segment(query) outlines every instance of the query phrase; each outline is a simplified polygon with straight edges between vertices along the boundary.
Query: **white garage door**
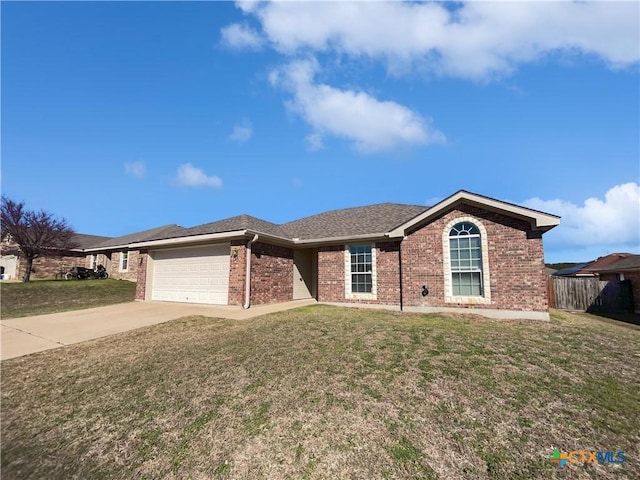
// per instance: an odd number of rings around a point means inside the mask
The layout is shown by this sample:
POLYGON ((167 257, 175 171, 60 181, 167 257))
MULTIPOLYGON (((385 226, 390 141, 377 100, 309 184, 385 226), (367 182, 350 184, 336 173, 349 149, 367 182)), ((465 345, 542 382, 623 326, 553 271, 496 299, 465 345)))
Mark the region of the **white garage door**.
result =
POLYGON ((155 251, 152 255, 153 259, 153 271, 152 300, 226 305, 228 301, 229 269, 230 264, 229 255, 229 245, 203 248, 155 251))

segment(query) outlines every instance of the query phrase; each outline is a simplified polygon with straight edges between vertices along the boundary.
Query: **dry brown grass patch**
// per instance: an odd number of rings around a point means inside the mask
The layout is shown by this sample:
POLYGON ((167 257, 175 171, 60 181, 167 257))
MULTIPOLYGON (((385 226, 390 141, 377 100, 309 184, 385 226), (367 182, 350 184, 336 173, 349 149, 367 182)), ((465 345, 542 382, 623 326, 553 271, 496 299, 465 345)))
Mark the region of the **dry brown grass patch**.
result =
POLYGON ((2 363, 2 473, 8 478, 431 478, 525 479, 567 478, 568 473, 579 478, 637 478, 640 418, 637 350, 640 331, 587 316, 557 315, 551 322, 499 321, 451 316, 417 315, 316 306, 275 314, 244 322, 192 317, 104 339, 2 363), (624 465, 572 466, 560 471, 547 460, 553 448, 626 450, 628 460, 624 465))

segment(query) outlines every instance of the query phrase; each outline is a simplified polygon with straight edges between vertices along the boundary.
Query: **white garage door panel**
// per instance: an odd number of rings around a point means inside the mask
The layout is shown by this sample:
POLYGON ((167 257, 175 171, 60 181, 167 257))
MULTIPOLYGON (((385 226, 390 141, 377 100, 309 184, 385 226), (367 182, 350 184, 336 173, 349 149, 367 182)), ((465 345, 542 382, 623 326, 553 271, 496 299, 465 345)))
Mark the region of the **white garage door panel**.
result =
POLYGON ((154 252, 152 300, 196 303, 219 304, 226 305, 228 301, 229 267, 229 246, 196 249, 159 251, 154 252))

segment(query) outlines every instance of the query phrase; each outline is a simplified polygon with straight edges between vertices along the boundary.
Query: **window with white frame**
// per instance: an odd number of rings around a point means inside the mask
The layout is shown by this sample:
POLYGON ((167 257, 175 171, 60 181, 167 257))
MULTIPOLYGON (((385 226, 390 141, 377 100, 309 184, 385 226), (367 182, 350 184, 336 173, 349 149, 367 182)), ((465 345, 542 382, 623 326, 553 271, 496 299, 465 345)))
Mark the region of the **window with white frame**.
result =
POLYGON ((373 244, 362 244, 358 245, 345 245, 344 252, 344 280, 345 298, 353 300, 364 300, 369 301, 377 299, 376 251, 376 249, 373 244))
POLYGON ((98 262, 98 254, 92 254, 90 258, 90 267, 92 270, 96 270, 98 262))
POLYGON ((456 296, 473 297, 471 296, 479 297, 483 296, 483 267, 481 241, 481 235, 477 226, 469 222, 460 222, 453 226, 449 233, 449 245, 451 280, 452 295, 456 296))
POLYGON ((350 260, 351 282, 351 293, 360 293, 371 294, 373 291, 373 270, 372 249, 371 245, 349 246, 350 260))
POLYGON ((126 271, 128 270, 129 256, 129 252, 127 251, 122 251, 120 257, 120 271, 126 271))

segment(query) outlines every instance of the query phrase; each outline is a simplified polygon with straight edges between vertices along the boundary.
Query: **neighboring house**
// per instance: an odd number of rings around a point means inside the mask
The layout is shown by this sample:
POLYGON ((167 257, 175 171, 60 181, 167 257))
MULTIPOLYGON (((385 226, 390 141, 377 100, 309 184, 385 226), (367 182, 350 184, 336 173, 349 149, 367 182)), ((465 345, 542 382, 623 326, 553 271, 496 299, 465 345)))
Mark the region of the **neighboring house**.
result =
MULTIPOLYGON (((82 234, 74 234, 70 241, 76 248, 59 255, 36 257, 33 262, 31 278, 48 278, 58 276, 60 272, 67 271, 76 266, 85 266, 85 254, 82 250, 91 245, 108 239, 108 237, 82 234)), ((26 259, 24 258, 17 245, 7 238, 2 243, 2 255, 0 255, 0 264, 4 269, 4 279, 23 278, 26 268, 26 259)))
POLYGON ((605 267, 629 256, 634 255, 630 253, 613 253, 600 257, 596 260, 577 265, 564 269, 558 271, 553 274, 555 276, 588 277, 590 278, 598 276, 598 269, 605 267))
POLYGON ((634 301, 634 308, 636 313, 640 313, 640 255, 630 254, 625 254, 625 256, 613 263, 598 268, 594 271, 599 275, 600 280, 629 281, 631 285, 634 301))
POLYGON ((166 225, 164 226, 113 238, 106 238, 83 249, 84 267, 95 269, 99 264, 104 266, 110 278, 136 281, 138 276, 138 267, 141 263, 138 249, 130 248, 131 244, 145 241, 160 236, 178 235, 184 229, 176 225, 166 225))
MULTIPOLYGON (((569 267, 558 270, 553 273, 552 272, 552 276, 561 277, 574 277, 578 276, 578 272, 580 272, 594 261, 590 261, 588 262, 582 263, 569 267)), ((591 277, 595 276, 591 272, 586 276, 591 277)))
POLYGON ((547 319, 548 313, 542 234, 560 223, 556 216, 464 191, 460 191, 431 207, 387 203, 327 212, 280 225, 243 215, 187 229, 169 228, 143 240, 112 246, 112 263, 114 251, 136 252, 136 259, 128 263, 137 267, 137 299, 245 306, 307 298, 330 304, 371 306, 416 312, 467 311, 491 316, 547 319))

